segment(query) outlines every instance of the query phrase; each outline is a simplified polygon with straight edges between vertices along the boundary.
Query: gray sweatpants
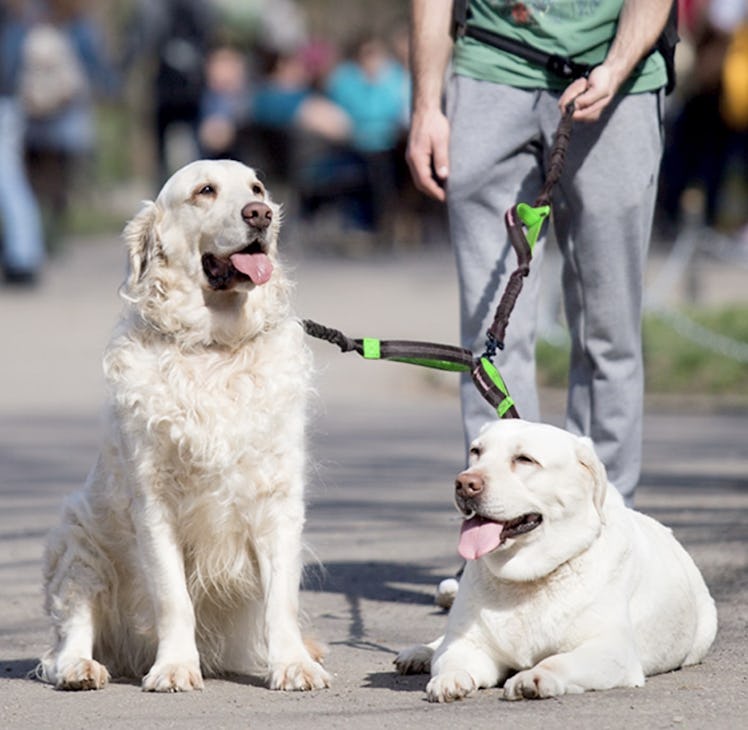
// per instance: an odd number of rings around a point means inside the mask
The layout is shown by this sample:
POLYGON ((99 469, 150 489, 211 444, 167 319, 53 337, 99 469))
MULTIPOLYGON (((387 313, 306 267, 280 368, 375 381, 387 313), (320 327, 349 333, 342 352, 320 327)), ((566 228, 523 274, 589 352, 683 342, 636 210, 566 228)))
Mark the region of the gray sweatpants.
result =
MULTIPOLYGON (((641 323, 644 272, 652 222, 662 148, 661 99, 659 92, 624 96, 609 106, 599 123, 575 123, 563 173, 553 192, 552 221, 563 259, 562 281, 565 312, 571 335, 571 355, 566 423, 568 430, 591 437, 612 481, 630 505, 640 476, 643 404, 643 377, 641 323)), ((533 203, 542 186, 547 158, 560 117, 557 93, 519 89, 453 75, 448 88, 448 114, 451 122, 450 165, 447 192, 451 237, 456 256, 460 286, 462 345, 479 354, 484 351, 485 335, 516 259, 504 229, 503 213, 517 202, 533 203)), ((534 357, 543 239, 536 246, 532 267, 507 328, 505 349, 495 360, 522 417, 532 421, 540 418, 534 357)), ((466 440, 469 444, 484 423, 498 417, 466 377, 460 386, 466 440)))

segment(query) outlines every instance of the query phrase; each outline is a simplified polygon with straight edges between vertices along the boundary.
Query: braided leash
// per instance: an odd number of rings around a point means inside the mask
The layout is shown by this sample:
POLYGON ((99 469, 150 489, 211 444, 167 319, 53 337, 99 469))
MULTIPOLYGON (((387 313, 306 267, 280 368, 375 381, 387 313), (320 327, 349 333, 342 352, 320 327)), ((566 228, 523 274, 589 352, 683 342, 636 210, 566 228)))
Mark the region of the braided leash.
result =
POLYGON ((523 279, 529 275, 533 249, 543 224, 550 213, 551 191, 561 176, 570 139, 574 106, 573 101, 567 106, 556 131, 549 159, 549 167, 545 182, 532 207, 522 203, 511 207, 505 214, 505 224, 510 241, 517 257, 518 265, 511 275, 496 311, 494 319, 488 330, 485 355, 492 358, 496 351, 504 348, 505 333, 512 312, 523 285, 523 279), (528 230, 527 236, 523 228, 523 224, 528 230))

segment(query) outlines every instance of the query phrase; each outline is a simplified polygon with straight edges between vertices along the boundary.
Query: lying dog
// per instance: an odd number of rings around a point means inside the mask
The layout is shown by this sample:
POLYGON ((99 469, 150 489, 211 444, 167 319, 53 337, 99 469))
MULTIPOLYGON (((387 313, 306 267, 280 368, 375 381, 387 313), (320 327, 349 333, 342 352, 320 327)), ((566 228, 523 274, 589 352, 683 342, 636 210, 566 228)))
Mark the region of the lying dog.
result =
POLYGON ((413 647, 401 653, 395 661, 402 674, 432 670, 426 693, 431 701, 446 702, 464 697, 479 689, 503 683, 504 699, 541 698, 583 691, 643 685, 646 676, 701 662, 712 643, 718 626, 715 605, 694 562, 666 528, 651 518, 627 508, 609 482, 590 442, 554 427, 507 419, 487 426, 472 445, 470 467, 456 478, 456 502, 464 518, 458 549, 467 562, 448 621, 445 636, 429 645, 413 647))
POLYGON ((95 689, 105 686, 110 674, 141 677, 144 691, 183 691, 203 688, 203 674, 262 673, 272 689, 303 690, 326 687, 330 679, 318 660, 319 649, 303 641, 297 620, 303 516, 305 407, 310 361, 301 324, 290 315, 289 283, 277 258, 279 210, 252 169, 234 161, 200 161, 183 167, 126 227, 125 238, 129 248, 129 273, 121 291, 127 307, 103 358, 110 395, 105 444, 84 488, 66 503, 61 525, 50 535, 45 557, 46 607, 54 625, 55 643, 40 664, 38 675, 62 689, 95 689))

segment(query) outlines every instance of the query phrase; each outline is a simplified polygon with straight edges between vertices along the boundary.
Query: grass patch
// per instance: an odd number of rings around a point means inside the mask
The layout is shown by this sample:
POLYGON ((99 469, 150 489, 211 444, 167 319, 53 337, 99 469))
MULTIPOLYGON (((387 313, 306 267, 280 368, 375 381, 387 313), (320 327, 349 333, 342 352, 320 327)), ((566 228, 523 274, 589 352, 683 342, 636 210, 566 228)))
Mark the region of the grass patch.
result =
POLYGON ((101 206, 92 206, 88 203, 78 201, 74 201, 67 213, 63 222, 63 231, 65 235, 86 236, 120 234, 124 225, 124 220, 121 214, 101 206))
MULTIPOLYGON (((668 319, 649 313, 644 320, 643 335, 646 387, 648 393, 687 393, 748 395, 748 364, 698 344, 675 329, 668 319)), ((732 306, 716 310, 702 310, 686 312, 687 317, 712 332, 748 346, 748 306, 732 306)), ((568 380, 568 367, 569 347, 540 342, 537 348, 538 377, 542 386, 566 388, 568 380)))

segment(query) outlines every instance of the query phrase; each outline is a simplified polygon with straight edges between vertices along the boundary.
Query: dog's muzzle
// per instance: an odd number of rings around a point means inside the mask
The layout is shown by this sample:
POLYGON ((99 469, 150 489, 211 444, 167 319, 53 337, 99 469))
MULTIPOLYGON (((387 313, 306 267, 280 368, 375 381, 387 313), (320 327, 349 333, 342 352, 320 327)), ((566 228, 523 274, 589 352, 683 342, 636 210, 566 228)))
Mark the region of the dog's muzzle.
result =
POLYGON ((219 257, 212 253, 205 253, 202 257, 202 267, 209 284, 213 290, 228 290, 240 283, 250 281, 256 285, 261 285, 269 281, 273 271, 273 265, 266 252, 263 244, 259 241, 255 241, 244 248, 226 257, 219 257))

